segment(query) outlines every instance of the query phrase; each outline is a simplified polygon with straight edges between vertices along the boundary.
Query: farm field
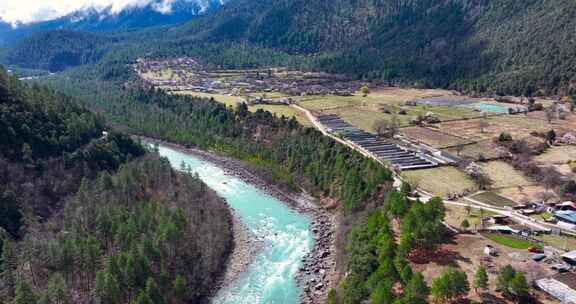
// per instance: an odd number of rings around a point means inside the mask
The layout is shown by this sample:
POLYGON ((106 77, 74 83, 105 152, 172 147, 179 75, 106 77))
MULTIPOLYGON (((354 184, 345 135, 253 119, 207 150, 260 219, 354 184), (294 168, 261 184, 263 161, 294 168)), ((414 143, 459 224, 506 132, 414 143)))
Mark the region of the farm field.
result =
POLYGON ((492 140, 484 140, 471 144, 467 144, 461 147, 452 147, 444 149, 445 151, 461 157, 465 157, 477 160, 486 159, 494 159, 499 157, 499 149, 492 140))
POLYGON ((329 114, 338 114, 352 124, 361 128, 367 131, 374 131, 373 127, 376 121, 384 119, 390 120, 395 114, 401 126, 409 126, 411 121, 415 119, 420 115, 431 113, 442 120, 459 119, 463 117, 478 117, 480 114, 472 109, 460 107, 440 106, 426 105, 404 106, 404 102, 422 97, 437 96, 440 94, 446 94, 447 91, 433 90, 425 90, 403 89, 391 88, 393 89, 384 90, 371 93, 365 98, 358 92, 351 96, 319 95, 296 97, 293 98, 299 105, 309 110, 329 114), (407 112, 405 115, 399 115, 401 108, 407 112), (385 114, 384 109, 389 112, 385 114))
POLYGON ((497 207, 511 207, 517 205, 516 202, 513 201, 507 198, 490 191, 486 191, 474 195, 470 197, 470 198, 481 202, 487 204, 493 205, 497 207))
POLYGON ((178 74, 174 72, 170 67, 166 69, 155 71, 150 71, 143 73, 140 74, 140 77, 151 80, 179 80, 180 78, 178 74))
POLYGON ((403 172, 403 175, 407 180, 416 183, 420 188, 439 196, 444 197, 451 193, 460 193, 466 190, 475 188, 476 187, 473 181, 467 176, 456 168, 446 166, 448 167, 442 167, 410 171, 403 172))
POLYGON ((525 176, 523 174, 507 163, 503 161, 492 161, 488 162, 479 164, 489 176, 493 183, 491 186, 492 189, 508 188, 510 187, 527 186, 533 183, 525 176))
POLYGON ((465 138, 470 140, 477 141, 488 140, 496 138, 503 132, 509 133, 515 139, 520 139, 530 137, 530 132, 546 132, 553 129, 561 133, 576 129, 576 115, 568 114, 566 120, 554 120, 550 125, 546 120, 542 110, 537 112, 532 112, 527 115, 501 115, 465 120, 443 122, 437 125, 442 132, 465 138), (486 124, 482 130, 482 124, 483 120, 486 124))
MULTIPOLYGON (((474 206, 470 204, 470 215, 464 206, 445 204, 446 214, 445 221, 452 226, 456 227, 460 227, 461 223, 466 219, 469 223, 471 225, 469 229, 472 230, 480 225, 480 219, 482 215, 484 218, 496 215, 496 213, 489 211, 485 210, 481 212, 479 208, 474 208, 474 206)), ((460 203, 470 203, 461 199, 460 203)))
POLYGON ((435 148, 441 149, 449 147, 453 147, 458 145, 462 145, 470 143, 470 141, 451 135, 440 132, 436 130, 430 128, 420 127, 415 126, 413 127, 408 127, 400 129, 400 133, 405 136, 422 143, 426 144, 435 148))
POLYGON ((520 239, 509 235, 492 233, 487 233, 482 235, 486 236, 485 237, 495 242, 508 247, 515 249, 527 249, 532 246, 536 247, 540 247, 539 245, 526 240, 520 239))
POLYGON ((552 147, 542 154, 536 157, 535 160, 539 163, 547 165, 558 164, 565 164, 571 160, 576 160, 576 146, 561 146, 557 147, 552 147))
POLYGON ((533 201, 538 199, 540 193, 546 192, 545 187, 540 185, 533 185, 529 186, 525 186, 521 188, 513 187, 495 190, 494 192, 500 195, 515 201, 518 202, 526 202, 533 201))

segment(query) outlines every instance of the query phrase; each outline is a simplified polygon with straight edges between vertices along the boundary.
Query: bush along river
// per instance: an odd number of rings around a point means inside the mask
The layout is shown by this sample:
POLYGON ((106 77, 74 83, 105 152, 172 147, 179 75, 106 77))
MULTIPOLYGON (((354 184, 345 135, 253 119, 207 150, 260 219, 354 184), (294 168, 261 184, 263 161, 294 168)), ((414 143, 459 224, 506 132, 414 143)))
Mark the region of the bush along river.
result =
POLYGON ((244 247, 238 253, 238 233, 235 231, 236 249, 232 256, 242 255, 250 260, 234 279, 224 283, 213 299, 214 304, 241 303, 315 303, 324 298, 327 287, 328 273, 334 265, 331 259, 325 259, 329 254, 332 235, 330 218, 323 213, 299 213, 279 199, 264 191, 244 178, 229 173, 210 159, 201 156, 196 153, 188 153, 171 145, 160 144, 157 149, 160 155, 167 158, 175 169, 182 170, 183 166, 195 173, 211 188, 224 198, 235 213, 235 226, 241 225, 250 236, 250 242, 243 238, 244 247), (313 246, 318 242, 322 244, 321 249, 313 246), (298 283, 297 276, 302 284, 298 283))

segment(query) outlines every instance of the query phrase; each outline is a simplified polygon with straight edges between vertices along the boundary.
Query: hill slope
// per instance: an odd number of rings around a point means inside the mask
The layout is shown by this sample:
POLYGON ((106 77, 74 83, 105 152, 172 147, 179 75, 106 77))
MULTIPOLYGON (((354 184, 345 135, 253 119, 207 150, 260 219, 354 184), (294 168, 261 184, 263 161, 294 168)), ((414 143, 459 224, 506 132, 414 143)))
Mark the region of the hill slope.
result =
POLYGON ((20 42, 13 48, 9 50, 7 57, 7 62, 27 68, 48 70, 52 72, 61 71, 69 67, 96 62, 104 55, 104 46, 113 40, 89 33, 64 30, 52 30, 54 31, 39 32, 31 35, 20 42))
POLYGON ((22 236, 24 219, 29 223, 46 218, 61 207, 64 199, 77 190, 83 177, 91 178, 102 170, 115 170, 128 159, 129 155, 138 156, 144 153, 141 147, 123 135, 112 134, 106 139, 101 138, 105 126, 101 118, 76 105, 71 99, 46 88, 38 86, 27 87, 15 79, 8 77, 4 71, 0 69, 0 138, 0 230, 4 229, 14 237, 22 236))
MULTIPOLYGON (((32 68, 47 67, 53 70, 60 70, 68 66, 97 61, 105 51, 124 67, 137 57, 152 54, 159 56, 173 56, 188 55, 220 67, 244 68, 257 65, 281 65, 354 75, 358 77, 425 87, 442 87, 474 92, 523 95, 544 94, 576 94, 576 50, 573 46, 576 39, 576 2, 559 0, 542 1, 490 0, 338 0, 328 2, 321 0, 232 0, 218 10, 181 25, 117 33, 113 38, 122 42, 113 45, 97 42, 102 48, 93 49, 90 45, 79 52, 71 45, 52 43, 45 39, 62 40, 62 33, 37 35, 22 43, 11 52, 10 63, 32 68), (55 50, 38 52, 31 45, 51 45, 55 50)), ((110 38, 92 37, 97 41, 110 38)))
POLYGON ((318 54, 317 67, 330 71, 351 73, 375 78, 390 79, 399 78, 430 86, 445 86, 458 84, 459 88, 501 90, 521 94, 530 94, 538 89, 563 90, 572 89, 571 82, 575 77, 572 67, 576 65, 576 50, 572 47, 576 37, 576 2, 560 0, 543 1, 487 0, 338 0, 329 2, 317 0, 272 0, 260 1, 238 0, 230 3, 211 16, 198 19, 180 27, 179 33, 189 39, 213 42, 229 41, 244 42, 298 54, 318 54))

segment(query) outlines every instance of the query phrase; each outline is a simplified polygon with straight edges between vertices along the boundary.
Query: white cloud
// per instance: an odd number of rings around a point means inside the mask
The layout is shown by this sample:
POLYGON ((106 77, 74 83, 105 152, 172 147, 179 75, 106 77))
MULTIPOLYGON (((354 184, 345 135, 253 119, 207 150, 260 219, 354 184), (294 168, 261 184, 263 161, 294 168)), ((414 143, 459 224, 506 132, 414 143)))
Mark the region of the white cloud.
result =
MULTIPOLYGON (((111 6, 113 13, 119 12, 126 7, 133 6, 144 6, 157 1, 151 0, 0 0, 0 18, 5 21, 11 23, 40 21, 53 19, 86 7, 93 7, 100 9, 111 6)), ((163 0, 153 6, 160 12, 166 13, 170 12, 173 0, 163 0)))

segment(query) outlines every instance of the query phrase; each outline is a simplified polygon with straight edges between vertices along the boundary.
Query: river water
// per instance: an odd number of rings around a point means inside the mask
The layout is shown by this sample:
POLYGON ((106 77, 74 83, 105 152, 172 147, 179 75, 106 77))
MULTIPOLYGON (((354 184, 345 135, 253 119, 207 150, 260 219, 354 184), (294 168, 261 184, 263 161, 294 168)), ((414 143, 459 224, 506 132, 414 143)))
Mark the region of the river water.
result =
POLYGON ((211 188, 227 201, 230 206, 235 209, 241 220, 263 244, 263 248, 248 269, 243 273, 229 286, 221 290, 214 299, 213 303, 217 304, 294 303, 298 303, 301 289, 297 284, 295 276, 302 263, 302 258, 312 250, 314 243, 313 236, 309 230, 311 219, 305 215, 300 214, 289 208, 285 204, 254 186, 238 178, 225 174, 224 170, 214 164, 201 159, 193 155, 187 154, 162 145, 158 148, 160 155, 167 158, 175 169, 181 169, 182 162, 199 174, 200 178, 211 188))

